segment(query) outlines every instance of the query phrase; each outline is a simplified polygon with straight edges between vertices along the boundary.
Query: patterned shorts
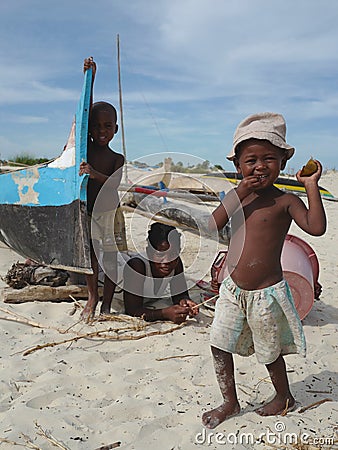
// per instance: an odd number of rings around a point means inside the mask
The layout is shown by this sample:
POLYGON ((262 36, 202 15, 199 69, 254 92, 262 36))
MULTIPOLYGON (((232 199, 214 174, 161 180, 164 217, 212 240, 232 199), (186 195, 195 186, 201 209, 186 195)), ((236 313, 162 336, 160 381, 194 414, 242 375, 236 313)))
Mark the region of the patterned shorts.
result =
POLYGON ((248 291, 240 288, 234 283, 229 275, 221 285, 219 298, 216 303, 215 314, 211 329, 210 340, 211 345, 224 351, 245 356, 255 353, 258 361, 264 364, 271 364, 282 354, 299 353, 304 357, 306 352, 305 338, 301 322, 295 307, 288 283, 284 280, 272 286, 259 290, 248 291))
POLYGON ((100 242, 104 252, 125 251, 127 250, 126 234, 124 217, 122 209, 118 208, 115 210, 93 214, 88 216, 91 240, 96 240, 100 242))

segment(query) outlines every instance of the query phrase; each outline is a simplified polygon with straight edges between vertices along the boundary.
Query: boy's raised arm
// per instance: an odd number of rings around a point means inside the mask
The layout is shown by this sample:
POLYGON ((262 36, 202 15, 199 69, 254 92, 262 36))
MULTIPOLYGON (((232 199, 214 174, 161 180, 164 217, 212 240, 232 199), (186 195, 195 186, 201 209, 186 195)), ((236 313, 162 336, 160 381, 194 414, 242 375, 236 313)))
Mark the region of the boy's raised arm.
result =
POLYGON ((96 73, 96 69, 97 69, 95 61, 94 62, 93 57, 89 57, 84 60, 83 70, 84 74, 89 68, 92 68, 92 75, 91 92, 90 105, 94 104, 93 103, 93 91, 94 81, 96 73))
POLYGON ((300 170, 296 173, 297 180, 303 184, 306 190, 308 201, 308 209, 298 198, 299 202, 293 202, 289 209, 291 216, 298 226, 310 235, 319 236, 323 235, 326 230, 326 217, 318 184, 322 171, 322 167, 319 161, 316 160, 317 167, 317 171, 310 176, 300 176, 300 170), (305 206, 300 208, 299 204, 300 203, 305 206))

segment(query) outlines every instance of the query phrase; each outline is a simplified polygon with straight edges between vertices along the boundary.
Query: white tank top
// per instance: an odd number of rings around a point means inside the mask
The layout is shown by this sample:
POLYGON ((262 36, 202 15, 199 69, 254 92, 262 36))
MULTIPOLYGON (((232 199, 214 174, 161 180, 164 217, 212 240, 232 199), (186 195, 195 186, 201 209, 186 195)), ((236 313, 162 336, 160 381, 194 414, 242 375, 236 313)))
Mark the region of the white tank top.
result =
POLYGON ((132 257, 135 258, 139 258, 144 262, 146 271, 146 277, 144 285, 143 292, 144 301, 154 302, 154 300, 159 299, 167 298, 171 299, 170 287, 170 283, 171 279, 174 274, 174 270, 168 277, 160 278, 156 278, 156 282, 157 281, 161 280, 161 284, 157 283, 155 284, 155 280, 152 274, 151 269, 150 263, 146 256, 141 254, 138 254, 132 257), (158 290, 155 288, 159 286, 158 290))

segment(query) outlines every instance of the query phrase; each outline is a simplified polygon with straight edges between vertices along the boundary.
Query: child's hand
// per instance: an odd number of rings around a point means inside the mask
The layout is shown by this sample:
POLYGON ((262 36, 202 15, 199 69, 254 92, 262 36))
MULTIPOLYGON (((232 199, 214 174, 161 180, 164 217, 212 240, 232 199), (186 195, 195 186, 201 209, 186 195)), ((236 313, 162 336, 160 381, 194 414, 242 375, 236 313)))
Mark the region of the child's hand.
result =
POLYGON ((93 77, 95 76, 96 72, 96 64, 93 59, 93 57, 89 57, 84 60, 84 64, 83 69, 84 73, 90 68, 92 68, 92 73, 93 77))
POLYGON ((257 191, 255 190, 261 189, 261 179, 259 176, 255 175, 251 175, 242 179, 237 188, 237 191, 238 195, 241 191, 244 196, 248 195, 252 192, 257 191))
POLYGON ((189 313, 189 307, 176 304, 167 308, 162 309, 163 316, 165 320, 169 320, 177 324, 179 324, 185 322, 187 317, 189 313))
POLYGON ((322 167, 321 163, 317 160, 312 160, 316 163, 317 167, 317 171, 312 174, 313 175, 307 176, 301 176, 301 173, 302 169, 299 170, 296 175, 297 180, 305 186, 306 186, 306 184, 315 182, 317 183, 321 176, 322 172, 322 167))
POLYGON ((95 170, 93 169, 91 165, 84 161, 80 163, 79 174, 80 175, 89 174, 90 178, 94 178, 94 174, 95 170))
POLYGON ((196 303, 189 299, 181 299, 179 303, 182 306, 188 307, 189 309, 189 317, 191 317, 195 316, 200 312, 196 303))

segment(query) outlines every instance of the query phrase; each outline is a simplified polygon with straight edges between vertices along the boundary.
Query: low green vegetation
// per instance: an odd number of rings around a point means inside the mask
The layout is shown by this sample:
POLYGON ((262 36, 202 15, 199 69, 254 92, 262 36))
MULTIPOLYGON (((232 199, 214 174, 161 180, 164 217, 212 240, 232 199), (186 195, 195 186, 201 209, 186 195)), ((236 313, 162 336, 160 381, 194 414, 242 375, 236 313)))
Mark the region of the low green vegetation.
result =
MULTIPOLYGON (((189 164, 185 165, 181 160, 176 163, 169 158, 167 159, 171 160, 170 167, 170 171, 178 173, 199 173, 201 174, 219 170, 223 171, 224 170, 221 165, 213 165, 207 160, 204 161, 195 165, 189 164)), ((142 169, 148 169, 146 168, 156 169, 164 166, 163 162, 160 162, 155 165, 151 166, 144 162, 140 162, 136 160, 131 162, 135 167, 142 169)))
POLYGON ((8 165, 17 165, 30 166, 44 163, 48 161, 48 159, 44 158, 35 158, 31 155, 27 153, 23 153, 14 157, 11 161, 8 161, 8 165))
POLYGON ((180 161, 179 161, 175 164, 173 161, 171 164, 171 170, 172 172, 185 173, 202 173, 209 172, 210 170, 210 162, 206 160, 201 163, 195 164, 197 165, 192 165, 184 166, 182 162, 180 161))

